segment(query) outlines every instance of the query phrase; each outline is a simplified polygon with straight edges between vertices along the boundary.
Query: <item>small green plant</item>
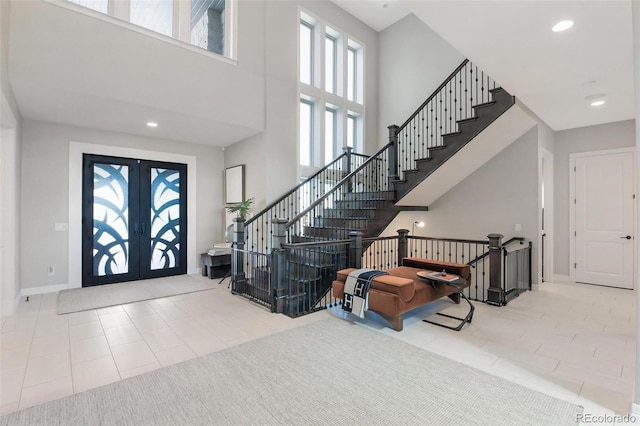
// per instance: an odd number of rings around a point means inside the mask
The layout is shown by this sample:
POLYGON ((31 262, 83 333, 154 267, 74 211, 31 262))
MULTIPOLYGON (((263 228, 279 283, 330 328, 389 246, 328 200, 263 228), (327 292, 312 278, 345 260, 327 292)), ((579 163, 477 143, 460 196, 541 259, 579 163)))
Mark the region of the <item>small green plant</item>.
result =
POLYGON ((232 206, 226 208, 229 213, 236 213, 236 216, 245 220, 251 212, 251 208, 254 202, 254 198, 253 197, 232 206))

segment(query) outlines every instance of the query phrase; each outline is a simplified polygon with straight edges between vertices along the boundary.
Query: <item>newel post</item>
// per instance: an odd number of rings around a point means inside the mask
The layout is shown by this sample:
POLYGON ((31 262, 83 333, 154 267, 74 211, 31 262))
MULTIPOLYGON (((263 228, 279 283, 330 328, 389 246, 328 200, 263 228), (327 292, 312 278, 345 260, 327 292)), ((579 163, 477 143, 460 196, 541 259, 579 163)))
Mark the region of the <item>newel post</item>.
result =
POLYGON ((362 255, 363 251, 362 242, 362 233, 354 230, 349 232, 349 236, 351 241, 349 245, 349 267, 359 269, 362 267, 362 255))
POLYGON ((408 239, 409 229, 397 229, 398 237, 398 245, 397 256, 398 254, 397 265, 402 267, 402 259, 408 256, 408 239))
POLYGON ((388 126, 389 134, 389 140, 390 144, 388 151, 388 160, 389 174, 388 176, 390 187, 393 182, 399 179, 398 170, 398 157, 397 153, 398 147, 398 139, 397 135, 400 129, 400 127, 396 125, 388 126))
POLYGON ((289 293, 286 266, 286 249, 282 247, 286 240, 286 224, 289 220, 282 218, 274 218, 272 221, 273 226, 271 258, 270 279, 272 296, 271 311, 278 313, 284 313, 287 305, 287 300, 289 293))
POLYGON ((244 270, 244 257, 245 235, 245 219, 243 218, 237 217, 233 219, 232 259, 232 264, 231 289, 232 293, 241 292, 246 282, 246 276, 244 270))
POLYGON ((505 237, 501 234, 493 233, 486 236, 489 240, 489 285, 487 297, 487 303, 499 306, 505 305, 504 291, 502 284, 502 238, 505 237))

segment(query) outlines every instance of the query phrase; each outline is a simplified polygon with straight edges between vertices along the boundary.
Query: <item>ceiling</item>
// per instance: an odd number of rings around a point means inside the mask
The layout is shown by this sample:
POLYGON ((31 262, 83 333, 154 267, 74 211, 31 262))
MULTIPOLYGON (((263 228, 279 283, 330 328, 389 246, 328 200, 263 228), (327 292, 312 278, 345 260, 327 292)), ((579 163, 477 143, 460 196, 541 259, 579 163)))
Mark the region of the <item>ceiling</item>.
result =
POLYGON ((588 0, 556 1, 503 1, 357 0, 334 0, 332 1, 379 32, 412 12, 464 55, 485 71, 556 131, 561 130, 635 118, 634 101, 632 18, 631 0, 592 1, 588 0), (550 30, 552 26, 564 19, 574 20, 574 26, 565 32, 555 33, 550 30), (604 95, 605 105, 593 108, 587 98, 599 94, 604 95))

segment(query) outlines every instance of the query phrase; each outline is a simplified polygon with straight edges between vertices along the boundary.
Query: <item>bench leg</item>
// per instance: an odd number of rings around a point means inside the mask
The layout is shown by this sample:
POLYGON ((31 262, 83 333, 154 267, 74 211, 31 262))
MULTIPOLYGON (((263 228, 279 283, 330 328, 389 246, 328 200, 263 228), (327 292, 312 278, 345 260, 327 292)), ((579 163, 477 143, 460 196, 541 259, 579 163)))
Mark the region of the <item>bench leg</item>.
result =
POLYGON ((402 331, 403 329, 403 320, 402 315, 394 316, 390 316, 385 314, 379 313, 380 317, 381 316, 390 323, 392 329, 396 331, 402 331))
POLYGON ((466 296, 462 292, 458 293, 469 305, 470 309, 466 316, 462 318, 438 312, 435 314, 445 317, 461 321, 456 327, 450 326, 430 320, 424 319, 421 321, 425 322, 442 327, 457 331, 460 331, 466 323, 471 323, 473 316, 475 308, 466 296))

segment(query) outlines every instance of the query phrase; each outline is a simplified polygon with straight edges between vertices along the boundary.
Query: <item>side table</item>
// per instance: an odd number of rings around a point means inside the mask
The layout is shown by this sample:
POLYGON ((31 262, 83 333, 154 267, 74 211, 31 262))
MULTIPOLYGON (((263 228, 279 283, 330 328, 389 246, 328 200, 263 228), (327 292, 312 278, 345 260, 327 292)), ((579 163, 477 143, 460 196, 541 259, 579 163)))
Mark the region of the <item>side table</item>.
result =
POLYGON ((455 327, 440 323, 425 319, 421 321, 436 325, 456 331, 460 331, 466 323, 471 323, 475 308, 469 300, 464 294, 462 285, 465 285, 466 280, 458 276, 457 279, 449 280, 438 279, 438 277, 433 275, 435 271, 421 271, 416 274, 420 278, 426 280, 431 283, 432 286, 445 285, 458 289, 458 294, 469 304, 470 309, 466 316, 462 318, 438 312, 435 314, 461 321, 460 324, 455 327))

